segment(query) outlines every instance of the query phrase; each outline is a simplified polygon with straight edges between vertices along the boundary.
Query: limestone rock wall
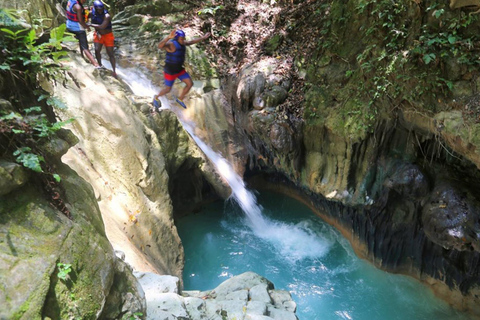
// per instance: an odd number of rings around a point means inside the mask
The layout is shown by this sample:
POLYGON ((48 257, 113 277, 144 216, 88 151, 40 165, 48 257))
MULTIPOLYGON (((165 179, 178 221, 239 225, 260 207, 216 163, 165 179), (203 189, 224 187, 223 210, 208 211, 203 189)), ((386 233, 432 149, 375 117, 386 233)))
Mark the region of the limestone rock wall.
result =
MULTIPOLYGON (((43 25, 46 32, 49 27, 53 27, 58 26, 58 22, 62 20, 62 13, 57 10, 57 6, 61 5, 55 1, 51 0, 46 0, 42 1, 36 0, 21 1, 9 0, 0 0, 0 8, 7 8, 12 9, 23 10, 22 16, 29 24, 38 23, 32 20, 35 19, 43 19, 43 25)), ((65 3, 66 6, 66 0, 65 3)))
MULTIPOLYGON (((121 84, 109 77, 103 77, 98 73, 92 76, 93 68, 74 56, 71 66, 75 71, 67 83, 48 88, 56 96, 64 101, 68 101, 68 108, 61 116, 64 120, 73 117, 79 119, 72 125, 72 130, 79 138, 79 144, 65 155, 63 160, 93 185, 105 221, 107 235, 115 248, 126 252, 126 259, 135 269, 169 274, 180 275, 183 267, 183 250, 173 222, 171 199, 169 193, 169 178, 167 170, 167 160, 161 152, 161 144, 154 131, 143 123, 133 104, 121 84)), ((185 158, 189 142, 184 132, 178 140, 171 140, 172 145, 178 142, 172 153, 173 157, 169 161, 170 165, 177 168, 185 158)), ((178 123, 173 122, 170 130, 178 130, 178 123)), ((171 138, 177 138, 177 133, 171 138)))
MULTIPOLYGON (((479 197, 476 188, 480 175, 474 147, 466 148, 467 141, 460 138, 461 130, 437 131, 436 127, 426 125, 437 121, 407 121, 398 122, 393 118, 383 115, 372 134, 352 136, 337 128, 335 118, 313 123, 307 122, 300 126, 284 121, 267 108, 259 112, 252 107, 242 116, 249 119, 250 139, 254 151, 249 153, 248 161, 255 170, 280 173, 310 196, 310 200, 326 220, 337 226, 352 243, 360 255, 367 258, 378 266, 394 272, 401 272, 412 275, 430 284, 440 296, 459 308, 479 315, 478 294, 480 281, 477 262, 480 254, 478 249, 480 225, 479 197), (280 126, 286 127, 293 134, 289 139, 281 138, 280 126), (284 148, 278 147, 277 141, 282 141, 284 148)), ((451 115, 443 114, 442 119, 451 127, 456 127, 451 115)))
POLYGON ((112 247, 105 235, 103 222, 91 186, 65 165, 57 164, 57 171, 61 177, 65 192, 64 197, 71 215, 71 220, 56 209, 46 200, 42 190, 29 182, 11 192, 0 197, 0 230, 3 239, 0 243, 2 289, 0 293, 0 318, 11 319, 60 319, 80 316, 85 319, 98 319, 105 309, 111 309, 112 319, 137 313, 145 313, 146 308, 143 291, 134 277, 124 282, 133 272, 127 268, 119 268, 122 262, 116 258, 112 247), (65 280, 60 278, 58 263, 71 265, 71 270, 65 280), (117 288, 122 284, 122 290, 117 288))
MULTIPOLYGON (((328 220, 342 230, 356 247, 358 252, 379 266, 395 272, 405 272, 430 283, 441 294, 460 308, 475 310, 479 280, 477 275, 478 243, 478 196, 472 186, 478 181, 478 144, 475 127, 471 130, 464 130, 465 126, 457 112, 446 112, 428 116, 409 108, 393 113, 380 113, 369 130, 355 123, 357 118, 345 116, 352 110, 359 114, 367 102, 351 98, 351 91, 358 90, 358 79, 350 80, 345 75, 354 65, 360 49, 357 44, 362 19, 367 19, 356 12, 347 12, 358 19, 342 20, 341 15, 347 11, 339 2, 332 4, 332 14, 340 15, 332 29, 343 36, 336 42, 336 54, 316 52, 309 61, 297 61, 298 75, 306 78, 310 86, 305 95, 305 107, 312 111, 302 118, 298 118, 279 106, 284 100, 290 87, 289 80, 274 73, 280 66, 276 59, 264 57, 240 70, 237 74, 223 82, 223 93, 213 91, 205 96, 192 98, 192 111, 187 111, 195 120, 202 135, 209 143, 235 163, 239 173, 262 172, 279 173, 307 194, 328 220), (459 203, 467 209, 459 212, 447 203, 459 203), (459 185, 451 181, 470 176, 468 183, 459 185)), ((120 23, 156 30, 161 22, 125 11, 120 23)), ((463 93, 474 94, 458 73, 462 70, 452 64, 446 67, 455 74, 456 95, 463 93)), ((417 27, 420 16, 415 3, 410 3, 404 14, 413 20, 412 28, 417 27)), ((144 32, 145 52, 150 54, 148 32, 144 32)), ((130 45, 134 49, 140 42, 133 41, 130 45)), ((147 59, 148 66, 157 59, 147 59)), ((196 88, 201 92, 206 86, 201 85, 196 88)), ((348 1, 349 9, 357 5, 348 1)), ((362 39, 361 45, 366 45, 367 39, 362 39)), ((140 54, 130 59, 141 59, 140 54)))
POLYGON ((69 77, 62 83, 43 82, 44 88, 66 103, 68 108, 58 113, 61 119, 76 118, 70 128, 80 141, 61 159, 92 184, 105 222, 107 236, 115 248, 126 253, 126 260, 135 270, 174 275, 181 278, 184 263, 183 248, 174 223, 174 209, 177 214, 193 209, 207 197, 228 197, 230 192, 203 154, 186 132, 172 111, 164 110, 155 114, 151 113, 150 97, 135 97, 124 82, 110 77, 108 71, 96 70, 72 51, 69 77))
MULTIPOLYGON (((340 16, 331 29, 336 34, 342 35, 336 45, 336 54, 316 52, 310 61, 297 61, 298 74, 305 77, 312 85, 305 95, 305 106, 312 112, 299 119, 277 106, 285 99, 289 81, 275 75, 276 61, 270 58, 242 69, 227 85, 223 93, 217 90, 220 85, 208 86, 205 81, 197 87, 199 95, 191 100, 191 118, 197 119, 199 133, 212 145, 235 162, 239 171, 279 173, 308 195, 315 206, 352 241, 358 252, 380 266, 396 272, 405 272, 427 282, 457 307, 468 309, 478 314, 479 200, 475 187, 478 182, 478 126, 466 130, 459 113, 449 111, 427 116, 408 108, 389 114, 379 114, 370 131, 355 125, 355 117, 346 117, 342 110, 359 112, 367 102, 351 98, 349 90, 358 90, 359 79, 350 80, 345 74, 356 64, 360 26, 367 16, 343 8, 344 3, 334 2, 331 12, 340 16), (341 19, 347 13, 359 19, 341 19)), ((180 275, 183 263, 183 252, 173 221, 173 207, 191 197, 199 201, 207 181, 212 185, 219 177, 206 173, 205 162, 172 115, 164 112, 155 120, 144 115, 146 100, 133 102, 120 84, 101 73, 95 73, 76 56, 72 56, 74 70, 65 87, 59 83, 48 89, 69 103, 69 111, 61 115, 64 119, 73 116, 80 118, 71 129, 81 138, 78 146, 63 159, 92 184, 106 222, 107 234, 115 247, 127 252, 127 260, 140 270, 180 275), (179 189, 182 182, 198 181, 179 189)), ((152 34, 165 27, 162 22, 144 14, 143 6, 130 6, 119 14, 116 29, 121 36, 138 36, 144 46, 139 51, 139 42, 129 39, 121 51, 133 65, 140 61, 153 71, 162 57, 150 58, 158 41, 152 34)), ((474 94, 477 83, 463 80, 473 76, 452 63, 444 67, 453 79, 454 97, 474 94)), ((417 27, 420 20, 418 2, 409 2, 409 8, 404 14, 412 18, 412 27, 417 27)), ((202 69, 188 69, 198 76, 206 71, 202 69)), ((172 21, 181 21, 178 15, 171 15, 172 21)), ((355 8, 354 2, 349 1, 347 8, 355 8)), ((219 182, 216 193, 222 194, 219 182)), ((444 102, 435 100, 435 107, 444 102)))

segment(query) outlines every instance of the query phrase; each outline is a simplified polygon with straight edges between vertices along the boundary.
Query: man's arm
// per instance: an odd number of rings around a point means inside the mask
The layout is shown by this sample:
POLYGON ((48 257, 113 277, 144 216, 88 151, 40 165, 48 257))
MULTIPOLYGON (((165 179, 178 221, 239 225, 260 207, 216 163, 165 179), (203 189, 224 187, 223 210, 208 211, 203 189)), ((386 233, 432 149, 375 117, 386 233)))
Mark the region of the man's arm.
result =
POLYGON ((185 45, 187 46, 195 44, 206 39, 211 36, 210 32, 209 32, 204 35, 204 36, 190 40, 191 41, 185 41, 185 45))
POLYGON ((100 29, 101 30, 106 29, 106 28, 111 20, 111 17, 109 13, 105 14, 105 17, 102 23, 103 24, 97 25, 99 24, 89 24, 96 29, 100 29))
POLYGON ((80 6, 77 2, 73 7, 77 15, 78 20, 81 26, 85 29, 89 29, 89 27, 86 23, 84 19, 83 10, 82 6, 80 6))
POLYGON ((172 42, 168 42, 175 37, 175 34, 176 30, 174 29, 174 30, 158 44, 158 48, 164 50, 168 52, 173 52, 175 51, 175 47, 172 42))

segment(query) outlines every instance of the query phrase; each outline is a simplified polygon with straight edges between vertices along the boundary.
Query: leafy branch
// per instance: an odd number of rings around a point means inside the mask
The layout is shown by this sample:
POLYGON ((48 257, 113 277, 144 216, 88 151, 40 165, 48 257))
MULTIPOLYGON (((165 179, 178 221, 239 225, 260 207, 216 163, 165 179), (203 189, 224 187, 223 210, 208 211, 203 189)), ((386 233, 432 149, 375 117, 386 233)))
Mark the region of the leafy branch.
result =
POLYGON ((63 41, 73 40, 66 32, 65 24, 50 30, 48 42, 37 38, 37 29, 44 31, 43 27, 37 24, 34 28, 25 28, 25 24, 17 18, 18 13, 13 10, 0 9, 0 17, 11 19, 7 23, 3 23, 6 27, 0 29, 0 45, 2 49, 0 53, 0 77, 11 82, 11 86, 3 86, 2 96, 9 97, 11 104, 4 104, 0 112, 0 145, 3 151, 2 157, 13 160, 30 170, 38 177, 47 193, 51 196, 52 204, 69 217, 69 211, 61 198, 60 176, 54 172, 53 159, 48 159, 45 152, 42 148, 50 140, 55 138, 58 131, 73 119, 61 122, 56 121, 53 111, 54 108, 65 109, 65 104, 60 100, 51 96, 41 89, 38 82, 39 75, 51 80, 57 79, 62 76, 66 70, 62 65, 63 60, 67 55, 62 46, 63 41))

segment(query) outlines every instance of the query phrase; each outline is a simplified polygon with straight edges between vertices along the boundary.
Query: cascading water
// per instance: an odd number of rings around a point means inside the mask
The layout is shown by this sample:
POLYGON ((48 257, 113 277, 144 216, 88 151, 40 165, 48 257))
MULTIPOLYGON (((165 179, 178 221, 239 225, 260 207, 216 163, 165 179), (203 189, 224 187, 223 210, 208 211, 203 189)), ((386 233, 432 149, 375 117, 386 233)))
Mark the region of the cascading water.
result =
MULTIPOLYGON (((194 124, 187 120, 184 116, 182 110, 176 107, 172 107, 169 100, 164 96, 159 98, 162 104, 162 109, 168 109, 174 112, 184 128, 208 158, 214 165, 220 175, 228 184, 232 191, 231 197, 235 200, 242 209, 248 219, 246 219, 246 223, 250 226, 257 236, 269 242, 277 248, 280 254, 284 255, 290 259, 301 259, 307 257, 321 257, 328 251, 329 243, 321 237, 300 226, 287 225, 270 219, 265 218, 262 214, 262 208, 258 205, 256 197, 251 191, 247 189, 242 179, 225 159, 211 148, 194 133, 194 124), (309 246, 305 247, 304 243, 309 243, 309 246)), ((144 74, 137 69, 128 69, 118 68, 116 73, 124 79, 136 95, 151 96, 158 92, 158 88, 154 87, 144 74)))
POLYGON ((259 238, 269 242, 277 248, 280 254, 284 255, 290 259, 301 259, 307 257, 322 257, 328 250, 329 242, 305 229, 300 226, 288 225, 267 218, 262 215, 262 207, 258 205, 256 197, 251 191, 247 189, 241 177, 237 174, 233 168, 222 156, 215 152, 205 143, 198 137, 194 134, 193 125, 184 118, 182 112, 170 107, 167 99, 163 98, 161 103, 176 113, 185 130, 187 131, 204 153, 215 166, 219 174, 228 184, 232 188, 232 193, 231 197, 236 201, 246 215, 248 224, 259 238), (310 243, 306 247, 304 243, 310 243))

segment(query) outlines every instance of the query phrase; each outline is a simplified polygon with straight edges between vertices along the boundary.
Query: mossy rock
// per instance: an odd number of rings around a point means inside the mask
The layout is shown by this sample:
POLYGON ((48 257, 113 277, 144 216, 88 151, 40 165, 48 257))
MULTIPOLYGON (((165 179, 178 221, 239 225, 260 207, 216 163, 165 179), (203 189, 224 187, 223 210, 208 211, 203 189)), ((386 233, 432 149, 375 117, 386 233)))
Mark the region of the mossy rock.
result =
POLYGON ((9 301, 6 305, 0 306, 0 318, 11 319, 38 319, 48 317, 55 319, 64 319, 80 316, 84 319, 96 319, 96 314, 102 310, 104 301, 109 294, 113 282, 115 261, 114 251, 105 235, 103 222, 91 186, 70 169, 63 165, 58 167, 57 172, 62 176, 62 184, 66 191, 63 197, 71 214, 71 220, 52 206, 38 187, 29 184, 0 198, 0 232, 7 235, 8 242, 0 242, 0 252, 4 258, 0 273, 5 289, 0 293, 2 301, 9 301), (71 265, 71 270, 66 281, 58 278, 57 262, 71 265))
POLYGON ((305 97, 305 109, 304 118, 308 124, 313 124, 324 123, 325 119, 329 112, 328 108, 331 108, 333 105, 333 100, 331 94, 326 90, 322 87, 313 86, 306 92, 305 97))
POLYGON ((166 28, 165 24, 161 21, 158 21, 154 20, 152 21, 148 21, 144 23, 141 25, 139 30, 142 32, 163 32, 166 28))
POLYGON ((213 79, 218 78, 218 74, 212 63, 205 54, 203 50, 195 45, 188 47, 187 51, 186 66, 188 72, 196 79, 213 79))
POLYGON ((283 40, 283 36, 280 34, 276 34, 266 41, 265 48, 265 52, 269 55, 273 55, 280 45, 282 44, 283 40))
POLYGON ((173 6, 167 1, 158 1, 153 3, 143 4, 137 4, 130 6, 125 7, 124 11, 118 14, 118 19, 126 17, 131 16, 135 14, 145 15, 158 16, 163 16, 168 14, 173 11, 173 6))
POLYGON ((5 195, 18 188, 25 184, 28 180, 29 176, 29 172, 22 166, 16 163, 8 162, 0 159, 0 196, 5 195))

